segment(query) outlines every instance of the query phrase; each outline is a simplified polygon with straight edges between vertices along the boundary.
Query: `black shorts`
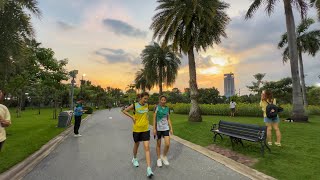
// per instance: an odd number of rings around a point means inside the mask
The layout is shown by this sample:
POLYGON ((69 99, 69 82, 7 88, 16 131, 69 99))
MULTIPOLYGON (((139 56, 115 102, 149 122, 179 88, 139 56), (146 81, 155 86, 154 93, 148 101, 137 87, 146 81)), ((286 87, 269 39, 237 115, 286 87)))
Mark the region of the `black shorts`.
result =
POLYGON ((161 139, 162 137, 169 136, 169 130, 165 131, 157 131, 157 135, 158 139, 161 139))
POLYGON ((143 132, 133 132, 133 138, 134 142, 149 141, 150 141, 150 129, 149 131, 143 132))
POLYGON ((231 112, 234 113, 236 109, 235 108, 231 108, 231 112))

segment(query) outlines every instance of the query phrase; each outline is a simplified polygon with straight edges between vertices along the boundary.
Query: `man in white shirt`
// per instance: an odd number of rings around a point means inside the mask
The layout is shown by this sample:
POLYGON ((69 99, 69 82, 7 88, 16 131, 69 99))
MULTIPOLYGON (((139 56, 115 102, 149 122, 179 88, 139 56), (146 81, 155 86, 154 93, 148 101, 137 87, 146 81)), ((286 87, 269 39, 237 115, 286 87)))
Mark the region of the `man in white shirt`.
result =
POLYGON ((234 117, 235 116, 236 106, 236 101, 235 103, 232 99, 230 103, 231 117, 234 117))
MULTIPOLYGON (((0 105, 0 152, 6 139, 6 136, 5 127, 8 127, 11 123, 11 118, 10 113, 8 109, 5 105, 1 104, 0 105)), ((1 103, 4 97, 4 94, 1 89, 0 92, 0 101, 1 103)))

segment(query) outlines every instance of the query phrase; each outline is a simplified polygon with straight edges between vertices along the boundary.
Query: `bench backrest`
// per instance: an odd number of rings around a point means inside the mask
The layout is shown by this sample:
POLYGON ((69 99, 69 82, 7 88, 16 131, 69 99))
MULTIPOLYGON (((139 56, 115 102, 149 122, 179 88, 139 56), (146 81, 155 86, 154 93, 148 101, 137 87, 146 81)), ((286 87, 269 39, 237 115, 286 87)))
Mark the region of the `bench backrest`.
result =
POLYGON ((266 136, 266 126, 261 126, 249 124, 245 124, 233 122, 223 121, 221 120, 219 123, 219 131, 225 132, 227 133, 231 133, 235 135, 247 137, 251 139, 259 140, 265 140, 266 136))

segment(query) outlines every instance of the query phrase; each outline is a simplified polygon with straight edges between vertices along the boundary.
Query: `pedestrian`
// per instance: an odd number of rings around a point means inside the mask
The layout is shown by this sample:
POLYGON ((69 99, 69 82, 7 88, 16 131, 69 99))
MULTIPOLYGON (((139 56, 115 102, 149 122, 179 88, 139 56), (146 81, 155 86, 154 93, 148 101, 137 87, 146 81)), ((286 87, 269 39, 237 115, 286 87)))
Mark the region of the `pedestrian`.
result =
POLYGON ((82 116, 85 111, 83 108, 82 103, 83 103, 83 99, 79 99, 77 102, 76 107, 74 109, 75 124, 74 125, 74 135, 75 137, 79 137, 83 136, 79 133, 79 129, 81 124, 81 120, 82 116))
POLYGON ((124 110, 123 113, 132 119, 133 123, 133 141, 134 139, 133 156, 132 163, 134 167, 139 167, 139 163, 137 158, 137 154, 140 142, 143 142, 146 159, 147 167, 147 175, 150 179, 153 175, 153 173, 151 167, 150 148, 149 144, 150 145, 149 141, 150 141, 149 119, 149 107, 147 103, 147 102, 149 98, 149 93, 145 92, 140 95, 140 98, 138 102, 131 105, 124 110), (133 111, 134 115, 129 114, 129 111, 133 111))
POLYGON ((153 119, 153 128, 154 136, 157 136, 157 146, 156 148, 158 160, 157 158, 157 165, 158 167, 162 167, 162 163, 167 166, 169 165, 167 154, 169 150, 170 144, 170 134, 173 135, 173 130, 171 121, 170 116, 170 110, 168 106, 166 106, 167 98, 166 96, 162 95, 160 98, 159 106, 158 104, 155 108, 153 119), (165 145, 162 156, 161 153, 161 138, 164 138, 165 145))
POLYGON ((5 128, 11 125, 11 117, 10 113, 8 109, 5 105, 1 104, 4 98, 4 93, 0 88, 0 153, 2 149, 5 141, 6 139, 6 133, 5 128))
POLYGON ((109 111, 111 111, 112 105, 111 101, 110 103, 109 101, 108 106, 109 111))
MULTIPOLYGON (((276 100, 273 96, 271 91, 267 90, 268 91, 262 91, 261 97, 260 106, 262 109, 263 113, 264 121, 267 127, 267 137, 268 145, 272 146, 272 129, 274 129, 276 133, 276 140, 275 145, 277 146, 281 146, 281 133, 279 128, 279 124, 280 120, 278 115, 274 118, 268 118, 267 115, 267 106, 271 104, 276 105, 276 100)), ((272 109, 271 112, 273 112, 276 110, 272 109)))
POLYGON ((237 105, 235 101, 232 99, 230 103, 231 116, 229 117, 234 117, 235 116, 236 106, 237 105))

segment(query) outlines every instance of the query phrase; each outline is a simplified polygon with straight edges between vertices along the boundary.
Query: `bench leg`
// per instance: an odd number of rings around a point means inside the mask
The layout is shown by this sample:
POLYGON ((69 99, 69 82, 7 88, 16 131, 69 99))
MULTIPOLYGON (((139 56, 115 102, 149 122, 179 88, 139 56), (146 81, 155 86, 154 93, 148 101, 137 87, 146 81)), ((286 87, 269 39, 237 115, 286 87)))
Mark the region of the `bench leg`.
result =
POLYGON ((264 147, 265 145, 262 141, 261 144, 261 154, 263 158, 264 156, 264 147))
POLYGON ((239 141, 242 146, 243 148, 244 146, 244 145, 241 138, 240 140, 239 138, 239 141))
POLYGON ((214 133, 214 139, 213 137, 214 142, 216 142, 216 138, 218 134, 219 135, 222 141, 223 139, 223 137, 218 133, 214 133))
POLYGON ((270 148, 267 144, 265 140, 264 143, 264 144, 267 148, 269 152, 270 153, 271 153, 271 149, 270 148))
POLYGON ((233 151, 234 149, 234 138, 232 137, 230 137, 231 142, 232 146, 233 151))

